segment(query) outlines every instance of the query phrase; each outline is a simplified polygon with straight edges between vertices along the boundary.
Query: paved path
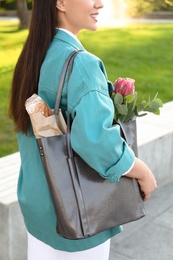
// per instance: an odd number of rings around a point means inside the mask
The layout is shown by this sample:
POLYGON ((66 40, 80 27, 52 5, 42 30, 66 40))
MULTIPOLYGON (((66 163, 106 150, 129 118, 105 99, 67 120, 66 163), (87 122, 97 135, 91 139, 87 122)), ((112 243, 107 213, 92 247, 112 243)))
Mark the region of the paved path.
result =
POLYGON ((15 17, 6 17, 0 16, 0 21, 12 21, 16 22, 20 20, 19 19, 15 17))
POLYGON ((173 24, 173 19, 144 19, 140 18, 142 19, 116 19, 118 20, 114 19, 110 20, 111 19, 103 20, 101 21, 100 24, 101 27, 121 27, 132 24, 173 24))
MULTIPOLYGON (((140 19, 126 19, 126 21, 122 19, 116 19, 118 20, 112 19, 104 19, 101 23, 100 21, 100 26, 112 27, 117 26, 122 26, 126 24, 137 24, 135 23, 144 24, 150 24, 148 23, 157 24, 171 24, 173 23, 173 19, 146 19, 142 18, 140 19)), ((20 20, 16 17, 4 17, 0 16, 0 21, 12 21, 16 22, 20 20)))
POLYGON ((173 260, 173 182, 157 189, 153 194, 150 200, 145 204, 146 206, 147 215, 142 219, 135 222, 124 225, 124 231, 112 239, 110 256, 109 260, 173 260))

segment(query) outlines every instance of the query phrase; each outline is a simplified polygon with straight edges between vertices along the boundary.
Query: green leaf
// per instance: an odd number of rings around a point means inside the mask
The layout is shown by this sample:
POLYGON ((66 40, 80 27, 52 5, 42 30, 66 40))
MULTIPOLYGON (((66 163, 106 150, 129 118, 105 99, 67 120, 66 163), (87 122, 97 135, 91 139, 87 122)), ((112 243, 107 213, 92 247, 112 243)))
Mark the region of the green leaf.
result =
POLYGON ((163 107, 163 103, 161 99, 157 98, 153 99, 158 103, 160 107, 163 107))
POLYGON ((117 108, 119 114, 123 115, 127 115, 128 111, 127 106, 125 104, 121 104, 120 106, 120 104, 116 104, 116 108, 117 108))
POLYGON ((114 98, 114 104, 122 104, 123 102, 123 96, 119 93, 117 93, 114 98))
POLYGON ((144 111, 152 112, 152 113, 156 114, 160 113, 160 109, 159 111, 160 106, 162 106, 162 105, 159 100, 159 102, 156 100, 158 99, 154 100, 153 100, 149 103, 147 105, 143 110, 144 111))
POLYGON ((112 91, 111 98, 114 102, 115 95, 117 95, 113 92, 112 91))
POLYGON ((128 111, 129 114, 133 111, 135 110, 137 98, 137 93, 136 93, 132 96, 134 97, 132 102, 127 104, 128 109, 129 113, 128 111))
POLYGON ((160 115, 160 109, 158 109, 153 112, 155 115, 160 115))
POLYGON ((130 103, 133 102, 134 98, 135 100, 135 95, 133 94, 131 94, 124 97, 124 102, 130 103))

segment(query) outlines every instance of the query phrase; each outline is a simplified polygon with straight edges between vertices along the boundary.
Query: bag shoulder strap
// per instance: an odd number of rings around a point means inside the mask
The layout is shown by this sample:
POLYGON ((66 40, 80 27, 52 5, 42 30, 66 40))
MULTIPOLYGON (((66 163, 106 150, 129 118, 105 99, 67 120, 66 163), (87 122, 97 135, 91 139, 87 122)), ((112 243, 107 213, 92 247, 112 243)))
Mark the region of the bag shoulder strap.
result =
POLYGON ((77 54, 81 51, 83 50, 76 50, 70 54, 66 60, 64 65, 62 71, 59 84, 58 90, 56 98, 55 109, 54 107, 54 112, 57 116, 59 108, 60 107, 60 103, 62 92, 63 87, 67 71, 68 71, 68 80, 71 74, 74 60, 77 54))

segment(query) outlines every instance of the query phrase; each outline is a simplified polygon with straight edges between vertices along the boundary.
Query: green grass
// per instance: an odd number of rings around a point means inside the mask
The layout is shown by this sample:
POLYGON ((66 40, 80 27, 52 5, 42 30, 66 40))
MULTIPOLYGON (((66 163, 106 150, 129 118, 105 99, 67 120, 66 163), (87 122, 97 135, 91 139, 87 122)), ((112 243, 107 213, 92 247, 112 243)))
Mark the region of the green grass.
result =
MULTIPOLYGON (((79 38, 87 50, 98 56, 104 61, 109 79, 114 82, 115 79, 119 77, 130 77, 136 79, 136 89, 139 97, 148 97, 148 93, 154 98, 155 93, 159 91, 159 97, 165 102, 173 100, 173 78, 172 74, 173 68, 173 53, 172 49, 173 35, 173 24, 152 24, 144 25, 140 24, 138 25, 132 25, 120 28, 110 28, 108 29, 102 28, 95 32, 84 31, 80 33, 79 38)), ((13 22, 0 22, 0 100, 0 116, 1 120, 0 127, 0 157, 17 151, 18 149, 12 121, 8 117, 7 113, 8 107, 8 98, 12 75, 15 64, 27 35, 27 30, 19 31, 18 28, 18 24, 13 22)))
POLYGON ((6 22, 2 22, 1 20, 0 25, 0 101, 0 121, 1 119, 0 126, 0 157, 10 154, 18 150, 17 145, 16 136, 14 131, 13 122, 9 119, 8 114, 8 109, 9 91, 11 83, 12 75, 15 64, 27 35, 27 31, 18 31, 18 23, 6 22))
POLYGON ((172 49, 173 35, 173 24, 165 25, 161 24, 157 25, 149 24, 151 25, 133 25, 120 28, 98 30, 96 33, 88 32, 83 33, 80 38, 86 47, 100 57, 104 61, 109 79, 114 82, 115 79, 119 77, 130 77, 136 79, 136 89, 140 96, 150 93, 153 97, 157 91, 158 92, 164 103, 173 99, 173 71, 173 53, 172 49))

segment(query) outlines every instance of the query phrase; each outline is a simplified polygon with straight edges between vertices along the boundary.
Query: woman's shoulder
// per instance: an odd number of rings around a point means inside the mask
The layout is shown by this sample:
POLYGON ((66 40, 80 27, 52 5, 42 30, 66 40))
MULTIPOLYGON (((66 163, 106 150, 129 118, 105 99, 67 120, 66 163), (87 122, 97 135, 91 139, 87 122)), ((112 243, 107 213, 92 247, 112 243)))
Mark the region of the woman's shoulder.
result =
POLYGON ((88 64, 88 65, 91 64, 94 66, 102 66, 104 67, 103 61, 100 58, 93 54, 85 50, 83 51, 84 50, 80 51, 76 57, 77 62, 83 64, 84 66, 88 64))
POLYGON ((87 51, 82 51, 78 53, 74 61, 74 71, 77 70, 78 70, 79 73, 83 75, 84 78, 87 78, 91 80, 96 80, 98 76, 99 77, 104 78, 104 80, 107 80, 107 75, 106 70, 104 64, 100 58, 93 54, 87 51))

